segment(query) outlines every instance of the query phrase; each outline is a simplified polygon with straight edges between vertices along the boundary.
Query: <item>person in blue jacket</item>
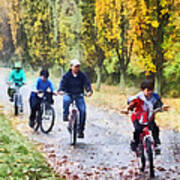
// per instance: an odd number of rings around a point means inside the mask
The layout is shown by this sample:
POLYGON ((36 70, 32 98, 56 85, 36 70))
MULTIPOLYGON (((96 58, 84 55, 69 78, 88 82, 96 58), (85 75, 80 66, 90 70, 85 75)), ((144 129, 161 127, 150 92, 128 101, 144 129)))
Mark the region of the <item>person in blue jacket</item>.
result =
POLYGON ((40 106, 40 100, 38 96, 37 95, 39 91, 41 91, 46 92, 49 88, 52 93, 53 93, 55 89, 54 88, 53 83, 48 79, 49 75, 49 74, 48 70, 41 70, 40 75, 40 76, 36 81, 34 86, 34 90, 31 92, 29 101, 30 103, 31 113, 29 119, 29 126, 33 128, 34 126, 34 122, 36 115, 36 111, 39 110, 40 106))
POLYGON ((78 138, 84 138, 84 131, 86 115, 86 107, 83 95, 85 89, 87 92, 87 96, 91 96, 93 92, 91 86, 90 82, 86 74, 81 71, 80 70, 80 64, 79 60, 75 59, 72 59, 70 63, 70 70, 66 73, 65 73, 60 82, 60 85, 58 90, 59 94, 66 92, 65 93, 63 97, 63 119, 64 121, 68 121, 69 109, 69 107, 72 101, 72 96, 74 97, 77 107, 80 113, 80 123, 78 126, 78 138))

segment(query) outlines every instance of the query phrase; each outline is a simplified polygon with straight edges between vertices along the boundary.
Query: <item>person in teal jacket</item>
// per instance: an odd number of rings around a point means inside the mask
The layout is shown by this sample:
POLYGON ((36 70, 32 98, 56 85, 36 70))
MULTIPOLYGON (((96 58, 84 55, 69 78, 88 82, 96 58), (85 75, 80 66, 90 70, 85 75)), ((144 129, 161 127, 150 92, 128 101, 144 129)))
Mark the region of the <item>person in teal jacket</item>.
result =
POLYGON ((26 79, 25 74, 21 66, 21 63, 20 62, 16 62, 14 68, 11 72, 9 77, 8 82, 12 82, 16 85, 20 86, 21 87, 25 82, 26 84, 26 79))
MULTIPOLYGON (((25 85, 26 81, 26 77, 21 65, 21 62, 16 62, 13 69, 10 74, 8 80, 8 84, 14 83, 16 87, 17 86, 22 87, 24 83, 25 85)), ((10 101, 13 101, 13 89, 9 88, 8 89, 8 93, 10 97, 10 101)))

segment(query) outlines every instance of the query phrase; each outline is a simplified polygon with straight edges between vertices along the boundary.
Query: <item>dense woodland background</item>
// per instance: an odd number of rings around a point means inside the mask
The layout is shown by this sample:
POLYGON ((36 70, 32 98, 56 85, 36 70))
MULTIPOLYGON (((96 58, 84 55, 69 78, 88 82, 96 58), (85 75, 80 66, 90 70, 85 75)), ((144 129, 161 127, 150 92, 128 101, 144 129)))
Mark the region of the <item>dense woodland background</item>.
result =
POLYGON ((92 82, 96 83, 96 89, 98 90, 103 82, 112 85, 119 85, 121 92, 127 87, 137 86, 144 78, 154 78, 156 91, 161 94, 175 97, 180 96, 180 0, 87 0, 0 0, 0 66, 12 67, 15 61, 20 60, 26 69, 36 71, 43 67, 50 68, 59 76, 64 72, 68 70, 70 58, 79 58, 82 63, 82 68, 89 76, 92 82))

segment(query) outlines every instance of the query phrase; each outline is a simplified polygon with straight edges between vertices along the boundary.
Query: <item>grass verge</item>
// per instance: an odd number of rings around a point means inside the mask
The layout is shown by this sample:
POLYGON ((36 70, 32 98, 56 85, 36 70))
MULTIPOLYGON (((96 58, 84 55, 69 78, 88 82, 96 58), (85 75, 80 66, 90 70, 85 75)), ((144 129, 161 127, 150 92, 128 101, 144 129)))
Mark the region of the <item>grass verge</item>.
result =
POLYGON ((10 121, 7 120, 4 116, 5 115, 0 114, 0 180, 5 180, 3 179, 9 180, 13 179, 14 180, 24 180, 28 179, 35 180, 39 179, 48 180, 60 180, 60 179, 51 169, 46 162, 44 158, 36 149, 33 144, 24 137, 14 130, 12 129, 10 121))

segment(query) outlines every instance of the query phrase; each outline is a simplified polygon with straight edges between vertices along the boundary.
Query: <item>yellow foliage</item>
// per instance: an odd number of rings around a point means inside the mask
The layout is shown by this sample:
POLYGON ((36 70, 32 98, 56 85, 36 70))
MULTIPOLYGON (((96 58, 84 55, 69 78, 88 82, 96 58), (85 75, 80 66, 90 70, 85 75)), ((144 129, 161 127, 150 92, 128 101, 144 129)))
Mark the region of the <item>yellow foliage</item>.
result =
POLYGON ((134 36, 133 34, 134 28, 133 30, 134 25, 133 23, 134 19, 133 14, 134 13, 133 9, 134 5, 134 1, 132 0, 127 1, 123 0, 96 0, 96 10, 95 8, 96 13, 95 22, 97 27, 98 41, 99 46, 104 50, 105 54, 106 57, 110 57, 112 54, 111 50, 112 51, 117 48, 120 49, 119 47, 122 37, 121 38, 122 25, 125 30, 125 32, 123 36, 126 36, 127 40, 128 43, 124 44, 127 48, 129 44, 134 36), (127 24, 129 24, 128 26, 127 28, 127 24))
POLYGON ((3 40, 1 36, 0 37, 0 51, 3 47, 3 40))
POLYGON ((11 28, 12 37, 15 48, 17 48, 17 36, 19 28, 20 15, 19 2, 18 0, 9 0, 9 5, 8 3, 9 11, 9 20, 11 28))
POLYGON ((168 11, 168 9, 162 9, 161 12, 162 15, 166 14, 168 11))
POLYGON ((159 25, 158 21, 154 20, 156 21, 152 21, 152 23, 151 21, 152 27, 157 28, 159 25))

